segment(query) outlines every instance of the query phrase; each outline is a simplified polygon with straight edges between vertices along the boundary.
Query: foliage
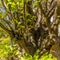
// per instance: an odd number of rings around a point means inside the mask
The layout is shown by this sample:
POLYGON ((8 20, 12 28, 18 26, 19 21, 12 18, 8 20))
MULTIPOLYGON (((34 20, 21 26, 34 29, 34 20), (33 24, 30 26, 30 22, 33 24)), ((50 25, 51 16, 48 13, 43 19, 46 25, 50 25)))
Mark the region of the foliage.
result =
POLYGON ((0 41, 0 58, 12 57, 18 55, 19 51, 17 50, 17 46, 11 46, 10 42, 10 38, 8 36, 6 39, 5 37, 2 41, 1 43, 0 41))
POLYGON ((35 56, 32 56, 26 53, 25 54, 22 58, 21 56, 21 60, 57 60, 57 58, 53 57, 51 53, 50 55, 48 52, 44 54, 39 58, 39 54, 38 56, 39 50, 37 50, 35 54, 33 55, 35 56))
POLYGON ((45 53, 40 59, 41 60, 57 60, 57 58, 53 57, 52 54, 45 53))

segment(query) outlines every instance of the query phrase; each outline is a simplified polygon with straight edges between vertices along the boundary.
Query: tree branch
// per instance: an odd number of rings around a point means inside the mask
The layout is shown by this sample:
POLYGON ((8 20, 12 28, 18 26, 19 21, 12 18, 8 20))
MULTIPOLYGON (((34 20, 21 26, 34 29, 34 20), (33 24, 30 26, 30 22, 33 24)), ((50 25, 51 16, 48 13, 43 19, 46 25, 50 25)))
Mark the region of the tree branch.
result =
POLYGON ((45 17, 47 17, 46 13, 44 11, 40 2, 39 3, 39 4, 41 11, 45 17))
POLYGON ((56 6, 56 1, 47 13, 47 17, 51 12, 56 6))
POLYGON ((0 27, 6 31, 6 33, 7 31, 9 35, 12 35, 11 31, 5 27, 2 23, 0 23, 0 27))

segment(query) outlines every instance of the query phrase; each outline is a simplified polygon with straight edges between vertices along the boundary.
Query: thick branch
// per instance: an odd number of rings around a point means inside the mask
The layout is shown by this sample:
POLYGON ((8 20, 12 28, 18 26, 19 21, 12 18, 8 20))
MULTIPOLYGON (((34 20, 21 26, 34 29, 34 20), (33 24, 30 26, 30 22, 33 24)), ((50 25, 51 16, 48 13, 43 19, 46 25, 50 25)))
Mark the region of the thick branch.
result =
POLYGON ((3 0, 1 0, 2 4, 6 11, 6 9, 7 8, 3 0))
POLYGON ((50 14, 53 9, 55 9, 56 5, 56 1, 47 13, 47 16, 50 14))

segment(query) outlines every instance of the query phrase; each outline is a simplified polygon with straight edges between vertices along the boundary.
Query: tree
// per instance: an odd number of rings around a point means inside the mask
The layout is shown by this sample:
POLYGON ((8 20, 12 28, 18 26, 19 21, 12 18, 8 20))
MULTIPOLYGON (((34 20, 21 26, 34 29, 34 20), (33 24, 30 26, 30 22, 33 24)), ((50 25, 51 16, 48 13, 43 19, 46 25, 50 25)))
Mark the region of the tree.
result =
POLYGON ((10 36, 13 41, 13 38, 17 39, 16 40, 16 44, 17 42, 19 46, 25 49, 25 51, 32 55, 34 54, 37 49, 40 49, 40 54, 41 56, 44 52, 49 51, 50 51, 51 46, 54 44, 57 38, 57 33, 58 19, 55 17, 57 17, 56 12, 57 5, 57 1, 53 0, 1 0, 1 5, 0 3, 1 9, 2 7, 4 11, 3 11, 0 9, 1 10, 0 15, 0 27, 4 29, 10 36))

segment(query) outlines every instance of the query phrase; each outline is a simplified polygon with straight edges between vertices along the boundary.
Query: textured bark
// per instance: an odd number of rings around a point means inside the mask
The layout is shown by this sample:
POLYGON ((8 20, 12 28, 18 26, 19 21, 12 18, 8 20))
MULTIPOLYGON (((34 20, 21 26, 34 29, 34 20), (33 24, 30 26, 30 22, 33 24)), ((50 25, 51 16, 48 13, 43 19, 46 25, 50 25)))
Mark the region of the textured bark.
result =
POLYGON ((57 0, 57 15, 60 16, 60 11, 59 13, 60 9, 60 0, 57 0))

